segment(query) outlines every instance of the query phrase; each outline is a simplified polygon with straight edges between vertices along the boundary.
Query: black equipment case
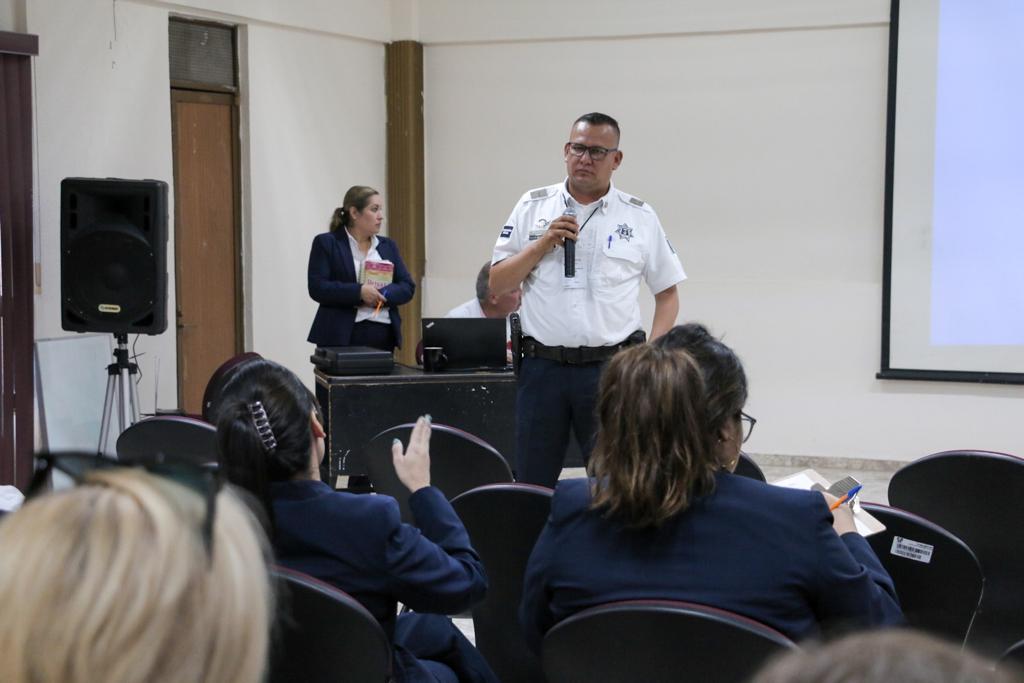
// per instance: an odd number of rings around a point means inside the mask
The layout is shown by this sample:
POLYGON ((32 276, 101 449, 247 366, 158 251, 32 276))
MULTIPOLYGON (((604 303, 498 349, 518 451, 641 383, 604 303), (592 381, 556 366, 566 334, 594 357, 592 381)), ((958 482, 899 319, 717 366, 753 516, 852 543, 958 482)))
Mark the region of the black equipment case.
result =
POLYGON ((350 347, 317 347, 310 360, 317 368, 327 375, 338 376, 361 375, 378 375, 391 374, 394 367, 394 353, 370 347, 352 346, 350 347))

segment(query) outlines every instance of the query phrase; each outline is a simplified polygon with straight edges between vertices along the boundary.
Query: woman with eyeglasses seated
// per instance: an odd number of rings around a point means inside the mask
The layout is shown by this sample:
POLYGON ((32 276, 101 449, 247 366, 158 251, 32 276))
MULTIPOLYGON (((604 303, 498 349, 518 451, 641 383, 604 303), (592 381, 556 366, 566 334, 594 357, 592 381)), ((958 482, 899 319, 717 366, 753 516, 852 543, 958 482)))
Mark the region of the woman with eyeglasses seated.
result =
POLYGON ((398 504, 392 497, 338 492, 319 480, 319 467, 324 454, 324 432, 315 398, 293 373, 272 361, 258 359, 244 365, 226 385, 219 408, 218 441, 221 468, 229 480, 252 492, 264 505, 272 526, 272 542, 280 564, 327 582, 352 595, 376 617, 394 644, 396 681, 497 681, 483 658, 445 615, 464 611, 483 598, 487 584, 481 560, 471 546, 467 532, 443 494, 430 485, 429 456, 430 420, 422 416, 413 429, 407 449, 396 439, 392 449, 397 476, 412 492, 408 501, 419 528, 401 522, 398 504), (415 611, 396 617, 398 601, 415 611))
POLYGON ((78 486, 29 500, 21 509, 5 516, 0 526, 0 681, 11 683, 257 683, 263 679, 268 647, 268 626, 273 607, 262 532, 247 507, 226 489, 218 493, 213 507, 189 488, 138 469, 121 467, 89 471, 78 486))
POLYGON ((598 396, 596 444, 588 466, 592 478, 560 481, 553 498, 551 515, 528 561, 520 617, 530 645, 539 651, 543 635, 557 622, 586 608, 619 600, 666 599, 690 601, 735 612, 766 624, 795 640, 817 634, 823 624, 876 625, 900 622, 901 613, 891 581, 864 539, 855 533, 851 510, 843 506, 832 515, 827 497, 817 492, 784 489, 732 474, 743 438, 741 415, 747 392, 742 366, 724 344, 719 351, 727 362, 715 372, 704 372, 688 353, 648 344, 623 350, 614 356, 602 374, 598 396))

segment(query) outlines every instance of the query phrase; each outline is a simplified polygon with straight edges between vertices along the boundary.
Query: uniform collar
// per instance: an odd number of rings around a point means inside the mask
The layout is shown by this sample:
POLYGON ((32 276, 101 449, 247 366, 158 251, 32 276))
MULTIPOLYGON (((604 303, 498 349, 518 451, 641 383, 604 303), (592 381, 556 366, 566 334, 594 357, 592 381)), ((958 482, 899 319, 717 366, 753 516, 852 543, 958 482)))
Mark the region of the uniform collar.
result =
MULTIPOLYGON (((349 243, 350 248, 354 254, 358 252, 358 242, 350 233, 346 227, 344 230, 349 243)), ((371 238, 370 251, 377 249, 379 243, 379 239, 377 235, 372 235, 371 238)))
MULTIPOLYGON (((600 205, 599 209, 602 214, 606 214, 610 205, 610 201, 612 196, 616 191, 614 183, 610 181, 608 192, 604 196, 599 199, 600 205)), ((560 187, 560 196, 563 206, 567 206, 570 200, 577 206, 582 206, 579 202, 572 197, 567 188, 568 178, 567 176, 560 187)))

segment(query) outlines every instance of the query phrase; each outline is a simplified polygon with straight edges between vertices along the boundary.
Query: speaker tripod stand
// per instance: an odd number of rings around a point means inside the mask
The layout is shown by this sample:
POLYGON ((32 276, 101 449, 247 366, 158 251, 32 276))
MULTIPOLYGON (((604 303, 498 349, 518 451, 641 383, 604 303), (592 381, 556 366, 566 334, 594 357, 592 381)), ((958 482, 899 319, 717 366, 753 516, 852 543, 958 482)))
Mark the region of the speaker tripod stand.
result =
POLYGON ((130 360, 126 333, 115 333, 117 346, 113 353, 115 361, 107 366, 108 379, 106 389, 98 448, 98 453, 103 453, 106 446, 116 401, 116 405, 119 434, 129 426, 139 421, 140 413, 136 379, 139 372, 138 365, 130 360), (126 403, 125 390, 127 386, 128 402, 126 403))

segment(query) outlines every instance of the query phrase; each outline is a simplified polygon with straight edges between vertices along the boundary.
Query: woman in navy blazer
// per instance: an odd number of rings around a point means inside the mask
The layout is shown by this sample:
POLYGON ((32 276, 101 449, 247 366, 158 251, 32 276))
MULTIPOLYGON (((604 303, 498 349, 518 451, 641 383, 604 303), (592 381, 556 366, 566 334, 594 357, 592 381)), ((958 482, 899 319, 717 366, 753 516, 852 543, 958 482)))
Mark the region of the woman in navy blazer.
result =
POLYGON ((408 500, 418 527, 402 523, 397 502, 389 496, 337 492, 319 480, 319 466, 324 454, 324 435, 315 398, 293 373, 272 361, 256 359, 237 370, 224 389, 218 409, 218 444, 220 468, 228 480, 254 494, 267 512, 276 560, 282 565, 325 581, 352 595, 377 618, 394 645, 395 680, 400 683, 497 682, 485 660, 445 615, 465 611, 483 598, 487 584, 482 562, 470 544, 468 533, 443 494, 429 484, 429 418, 419 418, 405 452, 397 439, 392 449, 397 476, 413 492, 408 500), (416 611, 397 615, 398 601, 416 611))
POLYGON ((598 431, 589 469, 594 478, 560 481, 553 498, 552 512, 528 562, 520 615, 529 643, 538 651, 544 634, 557 622, 586 608, 608 602, 632 599, 679 599, 725 609, 755 619, 796 640, 815 634, 823 624, 881 625, 901 622, 902 616, 891 580, 864 539, 857 534, 847 505, 830 513, 828 494, 779 488, 733 474, 749 419, 741 412, 746 398, 746 380, 738 360, 728 347, 712 339, 719 348, 707 358, 718 365, 705 373, 688 352, 648 344, 634 347, 615 355, 602 374, 598 400, 598 431))
POLYGON ((401 346, 401 321, 398 306, 412 300, 415 290, 415 284, 400 256, 395 242, 378 234, 383 221, 383 206, 380 194, 371 187, 353 186, 346 192, 342 206, 335 210, 330 223, 330 231, 316 236, 312 244, 308 267, 308 290, 310 296, 319 306, 308 336, 308 341, 320 346, 368 346, 390 351, 401 346), (390 261, 394 266, 392 283, 379 290, 369 284, 360 284, 359 270, 366 259, 390 261))

